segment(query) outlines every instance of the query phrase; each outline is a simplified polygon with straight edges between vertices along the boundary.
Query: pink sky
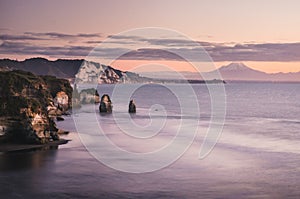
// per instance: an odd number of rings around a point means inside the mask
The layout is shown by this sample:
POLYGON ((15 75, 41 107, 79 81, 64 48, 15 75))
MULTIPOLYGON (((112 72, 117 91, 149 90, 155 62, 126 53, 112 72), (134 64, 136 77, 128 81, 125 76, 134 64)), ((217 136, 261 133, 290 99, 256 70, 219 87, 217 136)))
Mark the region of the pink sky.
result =
MULTIPOLYGON (((150 1, 142 0, 125 1, 121 0, 110 1, 96 0, 85 1, 77 0, 53 0, 49 1, 29 0, 25 1, 19 0, 12 1, 8 0, 1 0, 0 5, 0 58, 22 59, 37 56, 53 59, 60 58, 84 58, 89 50, 96 46, 97 42, 104 40, 107 36, 112 35, 135 28, 150 27, 157 27, 173 29, 189 37, 195 41, 212 43, 214 48, 209 52, 214 60, 217 67, 234 61, 243 62, 253 68, 268 72, 293 72, 300 71, 300 14, 299 10, 300 1, 294 0, 256 0, 248 1, 228 0, 224 1, 210 0, 164 1, 154 0, 150 1), (249 52, 257 52, 254 56, 241 53, 244 48, 249 52)), ((189 70, 183 63, 166 60, 178 70, 189 70)), ((119 65, 120 69, 126 69, 130 67, 130 63, 136 63, 146 61, 128 60, 119 65)))

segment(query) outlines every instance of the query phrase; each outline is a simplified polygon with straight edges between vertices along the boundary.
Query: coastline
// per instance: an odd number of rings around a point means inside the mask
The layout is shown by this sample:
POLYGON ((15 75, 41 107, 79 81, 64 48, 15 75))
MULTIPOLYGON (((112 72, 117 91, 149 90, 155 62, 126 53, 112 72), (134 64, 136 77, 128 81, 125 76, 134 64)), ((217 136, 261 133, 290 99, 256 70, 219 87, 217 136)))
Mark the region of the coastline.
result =
POLYGON ((60 140, 50 142, 45 144, 24 144, 6 143, 1 143, 0 146, 0 153, 7 152, 13 152, 29 150, 36 149, 41 149, 45 148, 48 149, 54 147, 58 147, 58 146, 63 144, 67 144, 70 140, 64 139, 58 139, 60 140))

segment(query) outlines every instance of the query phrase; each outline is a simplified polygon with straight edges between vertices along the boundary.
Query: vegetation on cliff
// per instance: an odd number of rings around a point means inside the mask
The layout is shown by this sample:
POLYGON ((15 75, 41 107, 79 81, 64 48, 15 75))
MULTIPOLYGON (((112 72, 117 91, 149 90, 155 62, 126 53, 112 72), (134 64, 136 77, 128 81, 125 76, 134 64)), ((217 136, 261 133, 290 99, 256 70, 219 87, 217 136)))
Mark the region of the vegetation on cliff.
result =
POLYGON ((67 80, 62 79, 58 79, 52 76, 38 76, 31 73, 18 70, 14 71, 6 71, 0 72, 0 125, 4 134, 5 139, 7 142, 30 143, 34 143, 39 144, 58 139, 57 130, 53 118, 49 117, 47 108, 49 105, 53 106, 53 101, 56 96, 56 93, 62 91, 68 95, 70 100, 72 95, 72 88, 67 80))

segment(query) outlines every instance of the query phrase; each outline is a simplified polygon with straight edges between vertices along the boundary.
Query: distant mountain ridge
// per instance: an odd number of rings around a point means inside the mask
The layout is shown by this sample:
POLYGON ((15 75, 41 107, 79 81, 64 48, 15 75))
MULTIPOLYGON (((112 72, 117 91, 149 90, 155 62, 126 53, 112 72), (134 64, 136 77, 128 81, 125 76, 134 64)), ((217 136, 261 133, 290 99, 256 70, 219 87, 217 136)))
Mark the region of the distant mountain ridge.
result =
POLYGON ((31 58, 23 61, 19 61, 7 59, 1 59, 0 62, 0 67, 3 68, 8 68, 16 70, 22 70, 31 72, 37 75, 48 75, 55 76, 61 78, 74 78, 84 60, 83 59, 79 59, 71 60, 60 59, 53 61, 48 60, 44 58, 31 58))
MULTIPOLYGON (((76 59, 72 60, 68 59, 60 59, 53 61, 48 60, 44 58, 31 58, 23 61, 19 61, 7 59, 0 59, 0 71, 15 70, 22 70, 31 72, 37 75, 51 75, 59 78, 74 79, 78 82, 97 83, 103 84, 122 83, 134 83, 157 82, 155 83, 165 82, 171 79, 180 79, 178 73, 174 75, 175 72, 155 72, 154 74, 148 73, 142 73, 143 77, 136 73, 122 71, 109 66, 94 62, 83 60, 85 59, 76 59)), ((249 67, 242 63, 231 63, 213 71, 201 73, 207 80, 220 79, 218 74, 221 74, 221 79, 228 81, 277 81, 300 82, 300 72, 290 73, 275 73, 271 74, 256 70, 249 67)), ((184 76, 186 78, 190 80, 201 80, 200 75, 192 72, 181 72, 184 76)))
POLYGON ((229 81, 229 80, 242 81, 280 81, 299 82, 300 80, 300 71, 298 72, 292 73, 267 73, 257 70, 251 68, 242 63, 230 63, 230 64, 223 66, 216 70, 207 73, 207 75, 215 73, 217 71, 220 73, 223 79, 229 81))
POLYGON ((184 71, 179 73, 175 71, 163 71, 159 73, 155 72, 146 72, 140 73, 147 77, 155 78, 160 78, 164 77, 168 79, 183 78, 194 80, 197 79, 197 80, 205 78, 206 80, 221 79, 227 81, 267 81, 290 82, 300 82, 300 72, 281 73, 283 72, 277 73, 268 73, 253 69, 249 67, 242 63, 230 63, 230 64, 223 66, 218 69, 208 72, 197 73, 193 72, 184 71))
POLYGON ((28 71, 33 73, 37 75, 48 75, 55 76, 59 78, 74 79, 79 83, 92 83, 109 84, 126 82, 129 83, 136 83, 140 82, 151 81, 149 78, 141 77, 135 73, 122 71, 109 66, 94 62, 83 60, 85 59, 78 59, 72 60, 60 59, 53 61, 48 60, 44 58, 31 58, 23 61, 19 61, 7 59, 0 59, 0 71, 3 70, 5 71, 10 70, 19 70, 28 71))

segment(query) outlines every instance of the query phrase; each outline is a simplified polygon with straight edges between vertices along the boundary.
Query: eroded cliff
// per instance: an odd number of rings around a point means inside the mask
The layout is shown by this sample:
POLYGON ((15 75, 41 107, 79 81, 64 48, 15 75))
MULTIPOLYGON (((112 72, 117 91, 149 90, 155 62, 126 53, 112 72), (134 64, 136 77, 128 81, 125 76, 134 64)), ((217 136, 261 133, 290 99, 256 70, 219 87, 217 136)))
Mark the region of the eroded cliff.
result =
POLYGON ((0 72, 0 123, 2 138, 6 142, 41 144, 60 139, 59 138, 54 120, 57 115, 55 114, 50 115, 48 110, 59 110, 60 114, 67 109, 71 101, 72 92, 72 88, 67 80, 62 79, 58 79, 52 76, 38 76, 31 73, 18 70, 14 71, 6 71, 0 72), (66 104, 60 104, 61 100, 66 104), (62 95, 64 100, 60 99, 62 95))

